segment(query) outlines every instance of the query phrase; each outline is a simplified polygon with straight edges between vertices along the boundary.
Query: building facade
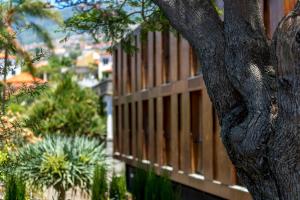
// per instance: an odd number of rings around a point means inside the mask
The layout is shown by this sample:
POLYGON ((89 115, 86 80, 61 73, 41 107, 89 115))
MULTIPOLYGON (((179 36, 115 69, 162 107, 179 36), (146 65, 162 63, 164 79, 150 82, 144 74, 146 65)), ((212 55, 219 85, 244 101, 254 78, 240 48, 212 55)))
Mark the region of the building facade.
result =
MULTIPOLYGON (((157 173, 168 172, 170 179, 177 183, 223 199, 242 200, 252 199, 246 189, 240 185, 234 168, 227 156, 219 135, 220 131, 218 120, 206 90, 203 79, 200 65, 194 51, 187 41, 182 37, 169 32, 149 32, 146 40, 142 40, 138 29, 133 34, 135 46, 140 50, 129 56, 121 47, 117 47, 113 55, 113 82, 114 86, 113 107, 114 156, 126 163, 128 169, 144 166, 154 167, 157 173)), ((279 21, 295 4, 296 0, 263 0, 261 4, 268 35, 271 37, 279 21)))

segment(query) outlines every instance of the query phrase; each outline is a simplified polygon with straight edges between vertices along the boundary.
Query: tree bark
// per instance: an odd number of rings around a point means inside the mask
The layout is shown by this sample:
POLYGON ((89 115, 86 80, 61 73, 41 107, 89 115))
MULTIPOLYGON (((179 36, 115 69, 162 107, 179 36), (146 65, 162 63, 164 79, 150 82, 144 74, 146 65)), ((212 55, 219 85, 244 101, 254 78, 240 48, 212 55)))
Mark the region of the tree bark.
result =
POLYGON ((172 26, 180 32, 196 49, 203 68, 203 76, 211 99, 219 117, 222 130, 221 137, 232 162, 236 167, 239 179, 248 189, 255 200, 290 200, 300 199, 300 76, 300 2, 298 2, 294 10, 281 21, 271 42, 267 39, 262 17, 259 0, 224 0, 224 22, 220 19, 210 0, 153 0, 162 10, 169 19, 172 26))

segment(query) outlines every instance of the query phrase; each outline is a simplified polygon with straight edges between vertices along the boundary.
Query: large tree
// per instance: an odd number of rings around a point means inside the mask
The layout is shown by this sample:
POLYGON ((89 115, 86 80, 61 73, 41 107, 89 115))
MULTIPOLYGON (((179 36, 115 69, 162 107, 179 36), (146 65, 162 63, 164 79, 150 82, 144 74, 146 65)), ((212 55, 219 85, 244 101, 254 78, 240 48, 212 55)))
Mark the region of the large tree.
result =
MULTIPOLYGON (((279 24, 271 41, 267 38, 261 13, 259 0, 224 0, 224 19, 220 18, 211 0, 152 0, 161 10, 175 29, 185 37, 196 50, 203 68, 203 76, 211 99, 218 115, 222 129, 221 136, 230 158, 236 168, 240 180, 248 189, 255 200, 265 200, 274 199, 291 200, 300 199, 300 51, 300 2, 299 0, 293 11, 283 18, 279 24)), ((148 0, 130 1, 144 3, 148 0)), ((117 16, 116 12, 112 12, 112 16, 117 16)))

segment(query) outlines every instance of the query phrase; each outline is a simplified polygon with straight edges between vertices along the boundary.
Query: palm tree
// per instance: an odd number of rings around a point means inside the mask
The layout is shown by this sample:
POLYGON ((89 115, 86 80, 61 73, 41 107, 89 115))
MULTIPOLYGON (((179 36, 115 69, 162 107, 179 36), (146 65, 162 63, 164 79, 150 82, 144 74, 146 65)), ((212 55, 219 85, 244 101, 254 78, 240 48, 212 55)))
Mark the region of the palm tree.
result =
POLYGON ((3 73, 4 79, 2 99, 2 114, 5 114, 6 76, 8 71, 9 63, 8 55, 17 55, 25 64, 32 73, 33 71, 32 62, 33 62, 30 54, 24 50, 18 40, 17 35, 20 30, 24 30, 31 29, 49 48, 53 48, 51 41, 51 39, 47 31, 45 31, 43 27, 29 19, 38 18, 50 20, 60 25, 62 21, 58 12, 50 8, 49 4, 46 3, 40 0, 6 0, 4 1, 0 1, 0 50, 5 53, 4 60, 3 73))

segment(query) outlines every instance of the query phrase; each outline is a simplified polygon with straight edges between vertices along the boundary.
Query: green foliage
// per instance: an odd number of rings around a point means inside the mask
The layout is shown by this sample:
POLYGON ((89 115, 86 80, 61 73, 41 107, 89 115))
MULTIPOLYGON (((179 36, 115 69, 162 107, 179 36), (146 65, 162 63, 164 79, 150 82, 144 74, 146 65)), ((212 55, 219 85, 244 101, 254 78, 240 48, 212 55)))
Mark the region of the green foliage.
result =
POLYGON ((11 175, 7 177, 5 183, 5 195, 4 200, 25 200, 26 198, 26 185, 23 180, 18 177, 14 175, 11 175))
MULTIPOLYGON (((168 20, 164 16, 158 7, 150 0, 128 0, 119 2, 113 1, 108 1, 102 2, 95 0, 97 1, 93 1, 94 5, 87 5, 81 9, 77 9, 77 13, 70 18, 65 21, 65 25, 67 30, 76 31, 81 33, 85 32, 90 34, 94 36, 95 40, 98 40, 99 34, 104 35, 104 40, 112 42, 112 46, 117 43, 132 31, 136 27, 141 24, 143 24, 143 29, 152 30, 163 30, 165 26, 169 24, 168 20)), ((123 46, 131 46, 129 42, 122 41, 124 42, 123 46)), ((63 1, 64 4, 68 3, 68 1, 63 1)))
POLYGON ((134 174, 133 185, 133 189, 132 193, 135 200, 179 200, 180 198, 179 192, 174 189, 171 182, 168 177, 167 175, 159 176, 157 176, 153 170, 146 171, 142 169, 137 169, 136 173, 134 174))
POLYGON ((109 195, 111 200, 126 200, 126 191, 127 193, 125 178, 124 176, 116 176, 114 173, 111 181, 109 195))
POLYGON ((134 174, 132 190, 133 199, 136 200, 144 200, 145 194, 145 189, 147 181, 148 173, 144 170, 139 168, 137 168, 134 174))
POLYGON ((66 75, 64 77, 54 90, 50 90, 47 95, 42 96, 28 109, 28 113, 25 119, 25 126, 31 128, 35 134, 40 135, 54 134, 59 135, 77 135, 100 136, 105 133, 105 119, 98 114, 97 110, 99 110, 98 96, 88 89, 82 89, 72 80, 71 76, 66 75))
POLYGON ((57 137, 47 137, 42 141, 35 144, 29 145, 20 149, 17 154, 18 162, 17 170, 22 177, 27 180, 30 185, 40 188, 53 186, 57 191, 60 194, 64 193, 71 188, 78 187, 88 192, 92 183, 94 169, 97 164, 104 164, 106 157, 103 144, 99 144, 98 140, 84 137, 72 137, 74 138, 55 136, 57 137))
POLYGON ((95 168, 94 173, 92 191, 92 200, 107 200, 108 187, 107 180, 107 171, 105 167, 103 166, 99 166, 99 165, 95 168))

